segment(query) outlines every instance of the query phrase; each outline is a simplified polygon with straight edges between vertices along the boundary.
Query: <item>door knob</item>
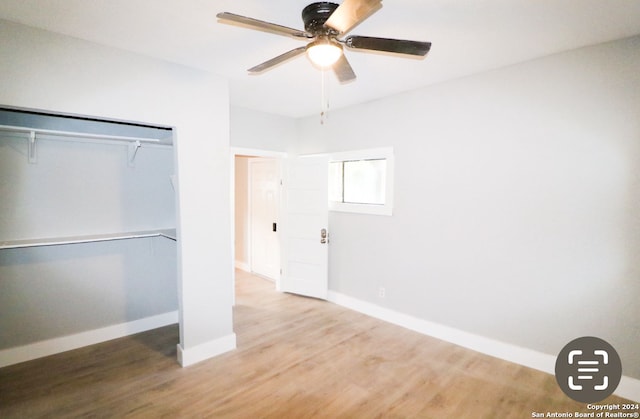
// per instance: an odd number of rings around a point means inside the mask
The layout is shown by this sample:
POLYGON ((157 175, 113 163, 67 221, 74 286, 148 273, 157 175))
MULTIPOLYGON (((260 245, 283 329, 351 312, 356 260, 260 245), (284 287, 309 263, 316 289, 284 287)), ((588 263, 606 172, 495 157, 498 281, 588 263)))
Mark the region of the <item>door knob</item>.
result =
POLYGON ((327 243, 327 230, 323 228, 320 233, 321 233, 321 241, 320 239, 321 244, 323 244, 327 243))

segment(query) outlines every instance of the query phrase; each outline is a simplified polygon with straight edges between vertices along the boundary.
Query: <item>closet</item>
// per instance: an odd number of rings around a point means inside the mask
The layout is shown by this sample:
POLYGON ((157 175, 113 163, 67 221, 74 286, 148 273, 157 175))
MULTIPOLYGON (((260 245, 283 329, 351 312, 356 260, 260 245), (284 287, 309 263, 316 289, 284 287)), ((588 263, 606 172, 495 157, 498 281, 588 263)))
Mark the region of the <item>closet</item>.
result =
POLYGON ((177 322, 176 197, 172 180, 174 175, 173 129, 169 127, 12 108, 0 108, 0 367, 6 365, 142 330, 177 322))

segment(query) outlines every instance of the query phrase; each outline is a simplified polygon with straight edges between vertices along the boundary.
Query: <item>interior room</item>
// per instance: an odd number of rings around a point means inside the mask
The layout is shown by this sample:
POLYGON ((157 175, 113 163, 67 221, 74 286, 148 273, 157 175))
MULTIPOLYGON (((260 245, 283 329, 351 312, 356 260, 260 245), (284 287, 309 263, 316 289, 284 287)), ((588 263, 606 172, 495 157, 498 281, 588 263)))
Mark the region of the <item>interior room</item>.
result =
POLYGON ((595 413, 595 405, 625 405, 632 414, 640 411, 640 126, 640 2, 627 0, 475 1, 344 0, 334 3, 245 1, 3 0, 0 4, 0 400, 0 417, 159 416, 195 417, 543 417, 550 412, 595 413), (622 369, 594 403, 580 402, 560 387, 557 369, 561 351, 580 337, 595 337, 611 345, 622 369), (339 49, 338 60, 322 69, 309 58, 312 44, 325 42, 339 49))

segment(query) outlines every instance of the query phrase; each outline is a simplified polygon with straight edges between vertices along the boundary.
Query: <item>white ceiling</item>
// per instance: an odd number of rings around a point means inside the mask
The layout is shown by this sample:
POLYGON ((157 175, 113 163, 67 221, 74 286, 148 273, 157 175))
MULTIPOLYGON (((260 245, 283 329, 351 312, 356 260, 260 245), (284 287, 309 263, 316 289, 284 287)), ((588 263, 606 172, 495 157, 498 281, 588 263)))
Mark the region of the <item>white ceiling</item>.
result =
MULTIPOLYGON (((346 53, 358 77, 354 83, 340 85, 331 73, 327 74, 329 102, 332 109, 368 101, 435 83, 529 60, 558 52, 640 34, 640 0, 387 0, 379 11, 353 30, 351 34, 429 41, 433 43, 431 51, 424 60, 408 59, 349 50, 346 53)), ((230 80, 231 102, 235 105, 292 117, 299 117, 319 113, 321 104, 321 72, 315 69, 304 55, 258 76, 248 76, 246 69, 303 44, 298 40, 218 22, 215 16, 218 12, 227 11, 303 30, 300 12, 311 0, 248 0, 242 1, 220 0, 1 0, 0 18, 155 57, 216 73, 230 80)))

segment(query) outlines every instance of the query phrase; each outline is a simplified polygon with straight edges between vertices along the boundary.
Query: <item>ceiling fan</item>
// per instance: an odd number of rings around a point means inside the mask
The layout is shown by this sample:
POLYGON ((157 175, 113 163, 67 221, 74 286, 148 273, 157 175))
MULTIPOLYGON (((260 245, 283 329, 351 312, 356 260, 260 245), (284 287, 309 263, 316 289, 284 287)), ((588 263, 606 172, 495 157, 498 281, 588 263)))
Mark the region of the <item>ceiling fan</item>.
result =
POLYGON ((387 52, 411 56, 423 57, 430 51, 431 43, 415 41, 352 35, 342 39, 338 38, 347 33, 382 7, 382 0, 345 0, 341 5, 329 2, 315 2, 305 7, 301 13, 305 29, 304 31, 227 12, 216 14, 220 20, 245 25, 251 28, 310 41, 307 45, 296 48, 249 69, 249 73, 260 73, 270 69, 279 64, 305 53, 316 66, 323 69, 332 68, 338 79, 342 83, 355 80, 356 76, 343 51, 343 46, 358 50, 387 52))

